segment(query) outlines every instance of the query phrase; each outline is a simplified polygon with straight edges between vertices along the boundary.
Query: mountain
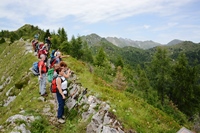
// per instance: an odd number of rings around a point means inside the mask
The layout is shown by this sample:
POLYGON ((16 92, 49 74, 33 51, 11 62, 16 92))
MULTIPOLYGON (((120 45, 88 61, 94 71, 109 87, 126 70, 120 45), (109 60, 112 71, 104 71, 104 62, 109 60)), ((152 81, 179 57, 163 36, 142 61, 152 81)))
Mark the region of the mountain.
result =
POLYGON ((100 44, 100 40, 101 42, 103 38, 98 35, 94 33, 89 35, 83 36, 81 36, 82 40, 88 42, 86 43, 90 46, 99 46, 100 44))
MULTIPOLYGON (((6 38, 6 42, 0 44, 0 117, 0 132, 50 132, 54 133, 59 132, 61 133, 68 132, 82 133, 101 132, 105 133, 110 132, 153 132, 157 133, 162 132, 177 132, 183 125, 189 128, 192 128, 190 123, 186 119, 185 115, 180 112, 175 105, 169 103, 172 108, 168 108, 168 112, 172 111, 174 115, 164 112, 158 108, 159 105, 155 107, 150 104, 138 95, 137 92, 138 77, 134 71, 129 71, 127 67, 123 69, 128 73, 133 73, 134 75, 129 78, 133 79, 131 86, 133 93, 127 92, 129 91, 120 90, 112 85, 112 82, 108 82, 105 77, 111 76, 115 78, 113 74, 107 75, 105 71, 110 68, 104 68, 93 65, 71 57, 63 59, 63 61, 67 62, 68 66, 75 74, 67 80, 69 80, 68 94, 72 94, 76 91, 75 96, 69 96, 66 102, 65 115, 67 116, 65 125, 58 125, 56 117, 56 106, 54 94, 51 94, 49 88, 51 84, 47 84, 48 97, 41 97, 38 93, 38 77, 33 75, 29 69, 34 62, 38 60, 32 51, 32 47, 30 41, 32 38, 32 33, 30 29, 23 28, 22 38, 25 39, 16 40, 12 43, 8 42, 9 38, 6 38), (83 96, 83 90, 87 89, 87 94, 83 96), (93 68, 93 72, 89 70, 93 68), (71 101, 71 105, 67 103, 71 101), (75 107, 71 108, 73 104, 75 107)), ((117 56, 121 56, 126 64, 131 63, 132 66, 136 66, 137 64, 146 62, 147 58, 149 60, 154 52, 155 48, 144 50, 143 49, 130 46, 126 46, 122 48, 116 46, 105 39, 95 34, 91 34, 90 36, 83 36, 88 43, 94 55, 97 53, 98 49, 102 47, 112 63, 117 56)), ((187 41, 180 46, 175 45, 173 46, 177 46, 177 53, 181 46, 185 50, 190 49, 187 47, 199 47, 191 43, 189 46, 187 41)), ((174 48, 170 47, 171 51, 172 54, 174 48)))
POLYGON ((122 47, 122 48, 115 45, 109 41, 105 38, 103 38, 95 34, 89 34, 91 35, 83 36, 81 37, 84 42, 85 40, 88 44, 94 56, 96 55, 98 50, 102 47, 105 52, 106 53, 108 58, 112 63, 116 63, 118 57, 122 57, 125 63, 131 65, 131 67, 136 67, 137 65, 138 64, 143 65, 142 63, 150 60, 150 57, 149 52, 147 52, 143 49, 131 46, 126 46, 122 47))
POLYGON ((107 37, 106 39, 110 42, 119 47, 131 46, 134 47, 144 49, 148 49, 156 46, 160 46, 161 44, 156 42, 150 41, 134 41, 130 39, 119 38, 115 37, 107 37))
POLYGON ((173 40, 166 44, 169 45, 167 46, 178 44, 184 42, 181 40, 175 39, 173 40))

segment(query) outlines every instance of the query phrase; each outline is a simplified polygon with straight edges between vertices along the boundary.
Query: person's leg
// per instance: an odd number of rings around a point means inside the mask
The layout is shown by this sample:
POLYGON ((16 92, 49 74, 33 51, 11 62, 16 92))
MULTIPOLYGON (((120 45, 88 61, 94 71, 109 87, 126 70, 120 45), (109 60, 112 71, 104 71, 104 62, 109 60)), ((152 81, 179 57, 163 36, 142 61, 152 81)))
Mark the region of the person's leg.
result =
POLYGON ((41 91, 40 89, 41 95, 44 95, 46 91, 46 74, 42 74, 42 78, 40 79, 41 83, 41 91))
POLYGON ((61 94, 58 92, 56 93, 58 104, 58 110, 57 117, 58 119, 62 118, 62 116, 64 112, 64 101, 61 94))

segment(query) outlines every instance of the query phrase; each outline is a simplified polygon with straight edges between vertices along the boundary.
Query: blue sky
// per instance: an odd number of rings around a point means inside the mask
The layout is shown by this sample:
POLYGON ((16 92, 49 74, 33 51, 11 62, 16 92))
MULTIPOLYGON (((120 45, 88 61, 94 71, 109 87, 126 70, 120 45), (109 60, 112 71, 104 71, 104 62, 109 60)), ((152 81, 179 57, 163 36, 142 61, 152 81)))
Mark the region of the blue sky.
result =
POLYGON ((166 44, 174 39, 187 40, 192 41, 196 43, 200 43, 200 0, 1 0, 0 5, 0 30, 9 30, 11 31, 16 30, 25 24, 31 24, 44 30, 48 29, 56 31, 61 27, 65 28, 69 38, 73 35, 76 36, 81 35, 88 35, 92 33, 95 33, 102 37, 116 37, 129 38, 127 39, 142 41, 151 40, 159 43, 166 44))

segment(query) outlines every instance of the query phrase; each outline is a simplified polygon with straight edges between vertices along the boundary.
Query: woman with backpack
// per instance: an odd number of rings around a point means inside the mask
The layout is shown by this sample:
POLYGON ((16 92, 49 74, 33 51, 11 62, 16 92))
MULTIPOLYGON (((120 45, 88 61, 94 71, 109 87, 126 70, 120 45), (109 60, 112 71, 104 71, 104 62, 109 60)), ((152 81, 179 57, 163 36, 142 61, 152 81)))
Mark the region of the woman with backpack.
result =
POLYGON ((67 81, 64 76, 65 73, 64 72, 65 70, 63 68, 59 67, 56 71, 58 75, 58 77, 56 79, 57 90, 56 94, 58 103, 58 110, 57 114, 58 122, 61 123, 65 123, 65 120, 63 119, 64 117, 64 109, 65 101, 67 93, 67 81))

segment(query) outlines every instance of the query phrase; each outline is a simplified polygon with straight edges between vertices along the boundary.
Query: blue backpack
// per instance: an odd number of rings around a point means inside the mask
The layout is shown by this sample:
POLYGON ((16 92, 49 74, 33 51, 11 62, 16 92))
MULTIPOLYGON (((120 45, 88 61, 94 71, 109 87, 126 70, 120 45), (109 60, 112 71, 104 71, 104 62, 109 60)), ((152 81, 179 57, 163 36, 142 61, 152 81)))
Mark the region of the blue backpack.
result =
POLYGON ((52 50, 52 51, 50 55, 50 56, 52 60, 55 56, 54 55, 56 51, 57 50, 52 50))
POLYGON ((39 71, 38 62, 34 62, 32 67, 32 71, 35 76, 38 76, 39 75, 39 71))

